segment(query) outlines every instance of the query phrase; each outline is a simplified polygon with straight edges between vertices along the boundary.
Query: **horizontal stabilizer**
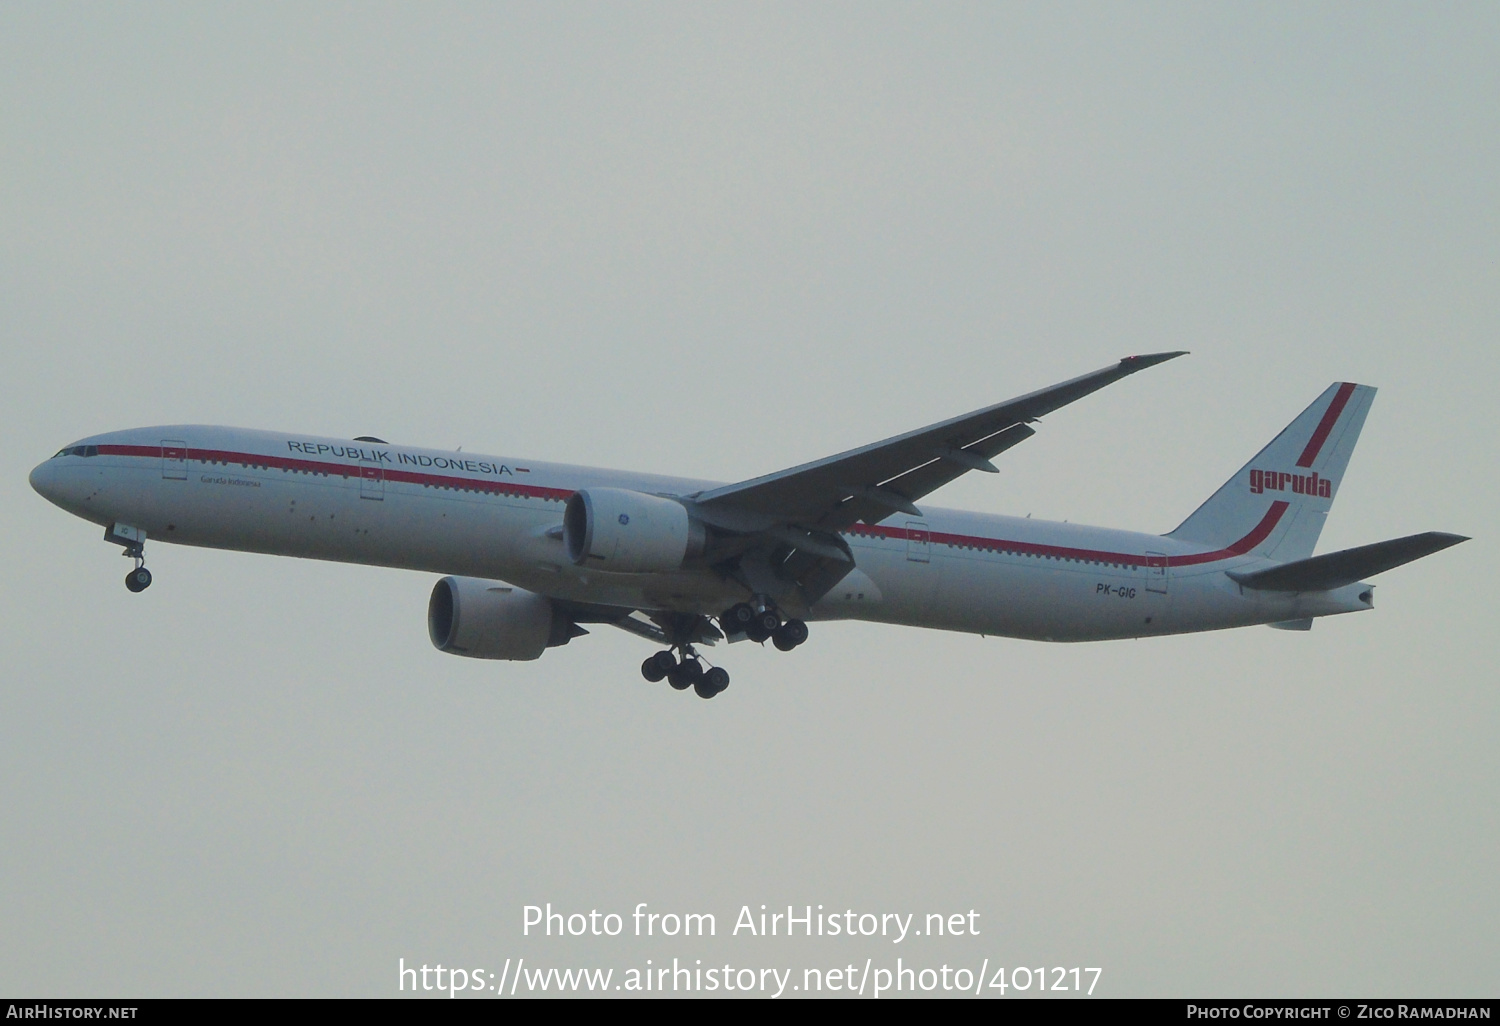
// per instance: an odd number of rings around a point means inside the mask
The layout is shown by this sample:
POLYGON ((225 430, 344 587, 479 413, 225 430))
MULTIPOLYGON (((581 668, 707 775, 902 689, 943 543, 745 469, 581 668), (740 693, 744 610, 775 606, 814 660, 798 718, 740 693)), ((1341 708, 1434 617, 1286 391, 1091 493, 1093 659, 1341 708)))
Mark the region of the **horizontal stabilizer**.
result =
POLYGON ((1245 587, 1261 590, 1290 591, 1325 591, 1355 583, 1365 578, 1437 552, 1469 539, 1464 536, 1439 532, 1427 532, 1304 559, 1264 570, 1247 573, 1228 572, 1229 577, 1245 587))

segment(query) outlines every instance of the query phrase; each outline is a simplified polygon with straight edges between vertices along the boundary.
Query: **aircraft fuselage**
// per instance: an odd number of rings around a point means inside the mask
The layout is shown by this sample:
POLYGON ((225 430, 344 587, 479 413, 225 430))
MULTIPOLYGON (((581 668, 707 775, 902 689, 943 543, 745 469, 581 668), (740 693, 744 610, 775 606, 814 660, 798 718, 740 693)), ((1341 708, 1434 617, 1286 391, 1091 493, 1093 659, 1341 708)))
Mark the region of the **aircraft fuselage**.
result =
MULTIPOLYGON (((744 585, 701 563, 666 573, 613 573, 573 564, 558 532, 567 499, 580 488, 618 488, 683 497, 717 487, 719 483, 488 456, 195 424, 137 429, 87 437, 33 471, 32 485, 55 504, 98 525, 130 524, 158 542, 348 562, 502 581, 559 600, 711 616, 748 596, 744 585)), ((1242 540, 1217 549, 1157 535, 923 506, 920 516, 901 514, 841 532, 856 562, 853 572, 799 615, 815 620, 854 619, 1049 641, 1079 641, 1150 636, 1288 621, 1371 608, 1368 584, 1304 594, 1244 589, 1224 573, 1275 565, 1252 555, 1256 531, 1274 528, 1277 506, 1242 540)))

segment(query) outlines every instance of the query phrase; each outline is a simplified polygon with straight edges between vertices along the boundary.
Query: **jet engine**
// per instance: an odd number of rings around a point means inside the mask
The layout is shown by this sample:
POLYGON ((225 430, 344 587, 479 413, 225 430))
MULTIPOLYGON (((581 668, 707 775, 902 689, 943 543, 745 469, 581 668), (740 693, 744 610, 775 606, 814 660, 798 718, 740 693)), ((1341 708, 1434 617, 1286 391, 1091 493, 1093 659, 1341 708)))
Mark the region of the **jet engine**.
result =
POLYGON ((442 652, 476 658, 514 660, 535 660, 549 647, 565 644, 573 637, 588 633, 558 611, 549 598, 498 581, 450 576, 438 581, 429 600, 428 625, 431 642, 442 652))
POLYGON ((595 488, 578 491, 568 499, 564 514, 564 539, 567 556, 577 565, 615 572, 667 572, 680 568, 686 559, 702 554, 708 538, 704 525, 691 518, 685 506, 671 499, 623 489, 595 488))

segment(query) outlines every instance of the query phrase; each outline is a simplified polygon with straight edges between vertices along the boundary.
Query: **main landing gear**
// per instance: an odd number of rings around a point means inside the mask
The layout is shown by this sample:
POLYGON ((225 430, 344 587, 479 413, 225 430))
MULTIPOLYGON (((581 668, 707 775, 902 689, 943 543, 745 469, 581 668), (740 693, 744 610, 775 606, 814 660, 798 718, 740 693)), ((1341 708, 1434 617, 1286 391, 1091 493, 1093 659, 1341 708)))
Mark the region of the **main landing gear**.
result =
MULTIPOLYGON (((675 689, 681 691, 691 688, 702 698, 712 698, 726 689, 730 681, 729 674, 721 667, 707 667, 687 640, 695 636, 691 631, 668 631, 673 648, 655 653, 643 662, 640 672, 646 680, 655 683, 665 680, 675 689)), ((783 621, 773 603, 759 596, 750 603, 740 603, 722 613, 718 619, 725 635, 731 638, 743 636, 760 643, 771 640, 779 651, 790 651, 807 640, 809 631, 805 623, 797 618, 783 621)))
POLYGON ((754 603, 739 603, 719 616, 720 624, 726 635, 743 634, 751 640, 760 643, 771 640, 777 649, 784 652, 792 650, 807 640, 809 634, 807 626, 803 621, 796 619, 783 620, 773 605, 762 600, 754 603))
POLYGON ((671 650, 659 651, 644 661, 641 668, 642 675, 648 681, 655 683, 666 679, 673 688, 680 691, 691 687, 701 699, 713 698, 728 687, 730 679, 727 671, 720 667, 704 668, 703 663, 691 646, 680 646, 682 656, 680 662, 671 650))

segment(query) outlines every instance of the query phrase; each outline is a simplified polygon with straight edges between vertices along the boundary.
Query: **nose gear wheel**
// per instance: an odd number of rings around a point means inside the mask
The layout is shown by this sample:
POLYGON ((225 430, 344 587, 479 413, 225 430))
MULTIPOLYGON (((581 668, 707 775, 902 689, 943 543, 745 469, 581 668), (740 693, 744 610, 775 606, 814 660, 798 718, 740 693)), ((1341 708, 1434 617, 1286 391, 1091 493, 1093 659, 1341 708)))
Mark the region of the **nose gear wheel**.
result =
POLYGON ((128 572, 125 578, 125 584, 128 590, 133 593, 140 593, 150 586, 152 579, 151 573, 144 565, 144 549, 143 544, 138 543, 125 546, 122 554, 134 559, 134 568, 128 572))

